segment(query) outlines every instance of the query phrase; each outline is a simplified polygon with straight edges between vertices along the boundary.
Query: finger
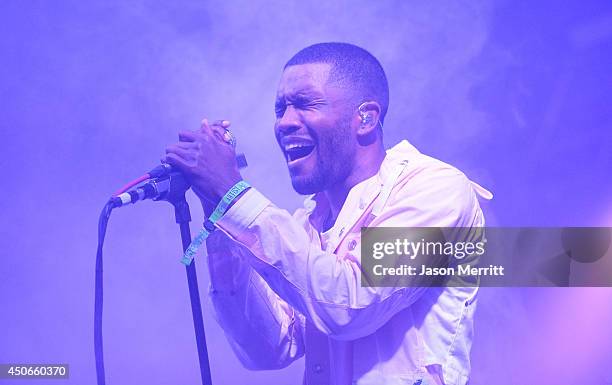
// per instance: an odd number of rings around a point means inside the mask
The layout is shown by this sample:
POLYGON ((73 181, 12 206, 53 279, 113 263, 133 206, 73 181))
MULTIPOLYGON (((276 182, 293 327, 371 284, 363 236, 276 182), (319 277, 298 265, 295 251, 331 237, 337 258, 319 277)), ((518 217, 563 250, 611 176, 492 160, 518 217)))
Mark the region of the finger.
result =
POLYGON ((219 126, 226 129, 230 127, 231 123, 230 121, 226 120, 215 120, 212 125, 215 126, 219 126))
POLYGON ((174 153, 167 153, 164 158, 164 161, 169 164, 183 170, 188 168, 190 167, 188 163, 183 159, 181 157, 174 153))
POLYGON ((208 122, 208 119, 205 118, 201 121, 200 132, 208 134, 212 134, 210 126, 208 122))
POLYGON ((226 129, 223 127, 218 125, 214 125, 210 127, 213 134, 217 140, 224 143, 224 144, 228 144, 225 138, 225 133, 226 129))
POLYGON ((166 154, 172 153, 178 155, 185 160, 192 160, 196 157, 195 156, 193 152, 193 148, 185 148, 179 145, 171 145, 166 148, 166 154))
POLYGON ((193 142, 197 140, 197 133, 193 131, 180 131, 178 135, 179 136, 179 140, 183 142, 193 142))
POLYGON ((197 142, 193 142, 181 141, 182 142, 177 142, 170 145, 168 147, 172 146, 176 146, 185 149, 199 149, 200 145, 200 143, 196 141, 197 142))

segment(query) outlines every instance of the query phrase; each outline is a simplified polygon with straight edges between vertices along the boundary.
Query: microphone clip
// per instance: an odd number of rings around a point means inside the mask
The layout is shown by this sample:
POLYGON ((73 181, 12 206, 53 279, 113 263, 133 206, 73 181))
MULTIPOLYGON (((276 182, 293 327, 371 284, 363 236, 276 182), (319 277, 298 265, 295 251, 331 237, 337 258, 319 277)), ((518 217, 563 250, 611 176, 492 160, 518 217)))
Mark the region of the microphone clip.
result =
POLYGON ((155 190, 155 196, 151 198, 156 201, 161 200, 165 200, 171 203, 177 202, 181 200, 185 200, 185 193, 191 186, 182 173, 176 171, 172 171, 164 176, 151 180, 148 184, 151 184, 155 190))
POLYGON ((159 170, 153 174, 158 176, 151 179, 141 186, 132 190, 111 198, 113 208, 123 206, 130 203, 135 203, 147 199, 151 199, 157 201, 164 200, 174 204, 181 201, 185 201, 185 192, 190 188, 190 184, 180 172, 172 170, 169 165, 165 165, 158 166, 159 170))

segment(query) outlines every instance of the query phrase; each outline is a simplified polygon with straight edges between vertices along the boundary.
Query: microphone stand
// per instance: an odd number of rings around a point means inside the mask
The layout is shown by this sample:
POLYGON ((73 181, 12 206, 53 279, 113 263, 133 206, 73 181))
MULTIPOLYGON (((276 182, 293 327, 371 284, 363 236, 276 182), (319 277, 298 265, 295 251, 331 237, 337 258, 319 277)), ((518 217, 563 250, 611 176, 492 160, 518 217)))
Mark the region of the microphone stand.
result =
MULTIPOLYGON (((190 265, 186 266, 187 279, 191 305, 192 315, 194 325, 202 385, 212 385, 209 361, 200 299, 195 264, 193 261, 190 265)), ((176 223, 179 225, 183 252, 188 248, 191 242, 191 235, 189 225, 191 218, 189 207, 185 197, 185 192, 189 189, 190 185, 180 173, 173 172, 168 175, 168 182, 170 186, 166 193, 157 198, 156 200, 166 200, 174 206, 175 216, 176 223)))

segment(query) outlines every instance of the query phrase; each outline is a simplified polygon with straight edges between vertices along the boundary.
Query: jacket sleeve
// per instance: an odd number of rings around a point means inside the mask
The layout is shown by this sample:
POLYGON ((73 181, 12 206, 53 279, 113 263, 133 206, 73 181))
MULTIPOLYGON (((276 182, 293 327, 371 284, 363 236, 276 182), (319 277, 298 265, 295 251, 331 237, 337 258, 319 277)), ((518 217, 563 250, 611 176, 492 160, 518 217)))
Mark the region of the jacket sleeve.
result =
POLYGON ((208 263, 211 280, 209 298, 213 306, 215 317, 225 333, 232 348, 243 365, 251 370, 279 369, 285 367, 304 354, 303 333, 303 321, 288 304, 277 296, 265 282, 244 260, 248 258, 254 258, 247 249, 232 240, 220 230, 211 234, 207 242, 208 263))
MULTIPOLYGON (((416 284, 409 287, 362 287, 360 283, 361 269, 359 260, 339 257, 333 253, 322 251, 320 245, 311 243, 309 234, 287 211, 277 208, 255 189, 250 189, 216 224, 234 239, 251 251, 244 259, 282 300, 312 321, 316 327, 333 338, 351 340, 371 334, 386 323, 393 316, 413 303, 425 289, 416 284)), ((423 227, 429 226, 444 227, 465 227, 478 226, 482 216, 476 196, 468 179, 457 170, 450 167, 432 172, 418 172, 403 176, 394 187, 385 208, 370 226, 423 227)))

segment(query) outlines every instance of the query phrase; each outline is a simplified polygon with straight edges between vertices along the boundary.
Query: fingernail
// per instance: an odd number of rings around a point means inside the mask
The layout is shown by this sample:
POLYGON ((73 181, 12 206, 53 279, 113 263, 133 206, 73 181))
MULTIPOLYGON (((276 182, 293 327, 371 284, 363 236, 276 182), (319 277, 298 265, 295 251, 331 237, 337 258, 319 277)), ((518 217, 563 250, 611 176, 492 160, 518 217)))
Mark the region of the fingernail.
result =
POLYGON ((223 120, 222 123, 223 126, 226 127, 230 126, 231 122, 230 124, 230 121, 226 120, 223 120))

